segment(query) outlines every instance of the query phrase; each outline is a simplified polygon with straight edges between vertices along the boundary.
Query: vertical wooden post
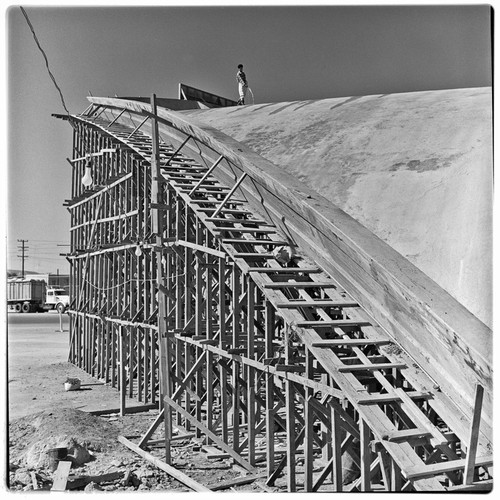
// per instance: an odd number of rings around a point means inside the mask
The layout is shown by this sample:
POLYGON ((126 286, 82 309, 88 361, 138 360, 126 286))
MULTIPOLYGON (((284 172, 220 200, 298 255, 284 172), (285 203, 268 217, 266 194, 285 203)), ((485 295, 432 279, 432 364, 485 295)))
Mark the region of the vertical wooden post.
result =
POLYGON ((340 423, 340 416, 338 411, 331 405, 332 438, 332 447, 333 469, 334 492, 342 492, 343 487, 342 466, 342 457, 341 448, 343 433, 340 423))
MULTIPOLYGON (((305 388, 304 409, 305 430, 304 445, 304 451, 305 455, 304 460, 305 475, 304 482, 304 488, 306 492, 313 491, 313 469, 314 465, 313 442, 313 433, 314 415, 312 406, 310 399, 314 397, 314 393, 312 389, 308 387, 305 388)), ((305 348, 305 374, 308 379, 313 379, 313 357, 309 349, 305 348)))
MULTIPOLYGON (((204 267, 204 259, 200 256, 200 252, 194 252, 195 264, 195 335, 201 338, 203 331, 203 311, 204 295, 203 288, 208 286, 203 278, 205 272, 204 267)), ((198 421, 201 422, 203 418, 202 416, 201 397, 203 395, 201 369, 193 377, 195 384, 196 392, 200 398, 195 401, 195 414, 198 421)), ((201 224, 197 218, 195 218, 195 240, 196 244, 204 244, 202 239, 203 233, 201 224)), ((201 349, 194 347, 194 358, 197 360, 201 353, 201 349)), ((201 438, 201 430, 196 427, 196 436, 201 438)))
MULTIPOLYGON (((239 409, 240 411, 239 386, 239 363, 233 360, 232 367, 232 377, 231 382, 233 390, 232 397, 232 412, 233 418, 232 422, 233 428, 233 447, 235 451, 239 451, 240 418, 239 409)), ((240 281, 239 280, 239 270, 235 264, 232 265, 232 307, 233 311, 232 322, 232 344, 234 348, 238 347, 240 311, 239 300, 240 281)))
MULTIPOLYGON (((206 362, 206 368, 205 372, 206 376, 206 415, 207 427, 211 432, 213 429, 213 418, 214 396, 213 386, 214 382, 213 369, 213 360, 214 356, 212 352, 207 351, 206 362)), ((213 339, 212 309, 213 307, 212 296, 212 267, 209 265, 206 270, 205 306, 205 339, 213 339)), ((205 442, 209 445, 211 441, 210 439, 207 435, 205 442)), ((210 263, 209 259, 206 260, 210 263)))
MULTIPOLYGON (((161 396, 160 407, 164 409, 165 462, 171 465, 171 449, 170 445, 172 436, 172 418, 170 406, 164 403, 163 398, 166 396, 170 397, 173 391, 171 373, 171 342, 168 337, 167 324, 166 296, 162 293, 158 293, 158 328, 160 356, 160 390, 161 396)), ((161 212, 157 207, 161 203, 162 179, 160 164, 158 123, 156 118, 157 114, 156 94, 151 95, 151 105, 153 117, 152 122, 152 152, 151 165, 152 175, 151 196, 154 209, 152 221, 152 231, 155 235, 156 248, 157 280, 158 290, 166 285, 161 262, 163 243, 163 224, 161 212)))
POLYGON ((362 492, 367 492, 371 491, 371 485, 370 472, 371 460, 370 437, 370 429, 364 419, 360 417, 360 458, 361 480, 360 488, 362 492))
MULTIPOLYGON (((254 375, 255 369, 248 366, 247 375, 247 410, 248 452, 248 460, 251 465, 255 465, 255 447, 256 431, 255 427, 256 423, 255 418, 255 396, 254 375)), ((254 322, 255 311, 254 307, 255 291, 255 286, 251 278, 247 276, 247 335, 248 349, 247 354, 250 359, 254 359, 254 337, 255 333, 254 322)))
MULTIPOLYGON (((293 382, 286 380, 285 383, 286 413, 287 431, 287 459, 288 471, 287 480, 288 492, 296 492, 296 473, 295 466, 296 460, 295 456, 296 452, 295 445, 295 404, 294 406, 295 391, 293 382)), ((290 329, 288 325, 285 325, 284 339, 285 345, 285 361, 287 364, 291 364, 291 342, 290 329)))
MULTIPOLYGON (((226 334, 226 276, 225 278, 226 270, 225 259, 220 258, 219 261, 219 297, 218 310, 220 330, 219 337, 219 347, 223 349, 224 345, 223 338, 226 334)), ((228 443, 228 414, 227 391, 227 375, 223 366, 219 364, 220 396, 221 436, 224 442, 228 443)))
POLYGON ((402 487, 402 483, 401 470, 394 460, 395 459, 391 459, 391 480, 392 478, 391 487, 391 492, 400 491, 402 487))
POLYGON ((124 337, 124 332, 125 328, 121 325, 119 327, 119 348, 120 370, 119 386, 120 388, 120 415, 123 416, 126 411, 125 405, 126 399, 126 388, 127 384, 126 367, 126 343, 124 337))
POLYGON ((391 479, 390 472, 391 468, 390 459, 386 450, 379 445, 379 448, 377 452, 379 457, 381 473, 382 473, 382 477, 386 491, 390 491, 391 485, 391 479))
POLYGON ((469 445, 467 449, 466 464, 464 472, 464 485, 472 484, 474 480, 475 463, 481 418, 481 413, 484 390, 483 386, 477 383, 476 387, 474 409, 473 417, 471 423, 469 445))
MULTIPOLYGON (((185 246, 184 251, 184 323, 186 324, 192 316, 192 308, 191 293, 193 268, 192 263, 192 256, 193 252, 191 248, 185 246)), ((191 241, 190 230, 190 226, 192 219, 188 205, 186 203, 183 207, 184 217, 184 237, 185 241, 191 241)), ((184 349, 184 372, 187 373, 191 370, 191 345, 186 343, 184 349)), ((191 398, 190 393, 186 390, 184 401, 185 409, 190 412, 191 410, 191 398)), ((187 419, 185 419, 184 427, 188 432, 191 428, 191 422, 187 419)), ((187 386, 192 388, 192 381, 190 381, 187 386)))
MULTIPOLYGON (((272 373, 266 373, 266 421, 267 437, 266 446, 267 468, 267 473, 268 479, 275 470, 274 441, 274 377, 272 373)), ((275 312, 270 302, 265 299, 265 349, 267 358, 272 358, 274 354, 273 349, 274 326, 275 318, 275 312)))

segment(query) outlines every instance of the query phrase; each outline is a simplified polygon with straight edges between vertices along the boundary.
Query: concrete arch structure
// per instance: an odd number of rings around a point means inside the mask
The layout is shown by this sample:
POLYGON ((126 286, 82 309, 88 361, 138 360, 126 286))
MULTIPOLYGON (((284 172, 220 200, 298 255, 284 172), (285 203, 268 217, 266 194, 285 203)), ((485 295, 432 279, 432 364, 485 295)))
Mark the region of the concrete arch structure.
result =
POLYGON ((404 256, 449 293, 488 326, 492 324, 492 183, 493 175, 492 152, 492 89, 488 87, 326 99, 200 110, 185 112, 241 142, 286 171, 342 209, 404 256))

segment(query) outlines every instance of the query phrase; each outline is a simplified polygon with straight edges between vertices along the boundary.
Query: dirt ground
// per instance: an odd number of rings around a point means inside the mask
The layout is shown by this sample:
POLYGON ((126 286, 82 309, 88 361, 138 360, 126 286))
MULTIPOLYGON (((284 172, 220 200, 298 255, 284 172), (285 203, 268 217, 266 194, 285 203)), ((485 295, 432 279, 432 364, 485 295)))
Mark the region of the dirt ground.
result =
MULTIPOLYGON (((189 488, 119 442, 118 435, 125 436, 136 444, 158 415, 156 408, 122 416, 115 411, 98 417, 90 412, 99 410, 119 408, 119 394, 117 390, 92 377, 67 362, 68 326, 65 318, 62 332, 57 315, 36 315, 9 315, 8 336, 8 476, 6 483, 6 492, 28 492, 35 489, 48 490, 52 488, 55 473, 51 468, 48 450, 59 447, 67 448, 68 458, 72 464, 67 488, 76 491, 82 490, 95 492, 118 491, 125 492, 152 491, 189 492, 189 488), (81 389, 73 391, 65 391, 64 384, 67 377, 81 379, 81 389), (74 478, 85 476, 78 484, 74 478), (101 480, 106 473, 107 482, 101 480)), ((245 476, 246 471, 227 458, 208 458, 202 438, 188 437, 175 440, 172 447, 172 465, 199 483, 211 487, 229 479, 245 476)), ((275 488, 266 487, 263 479, 258 479, 249 484, 224 489, 219 492, 276 492, 285 487, 279 479, 275 488)), ((164 459, 164 448, 154 446, 146 449, 156 458, 164 459)), ((127 400, 127 407, 140 405, 137 401, 127 400)), ((152 439, 161 439, 162 425, 152 439)), ((174 428, 174 433, 179 437, 186 430, 174 428)))

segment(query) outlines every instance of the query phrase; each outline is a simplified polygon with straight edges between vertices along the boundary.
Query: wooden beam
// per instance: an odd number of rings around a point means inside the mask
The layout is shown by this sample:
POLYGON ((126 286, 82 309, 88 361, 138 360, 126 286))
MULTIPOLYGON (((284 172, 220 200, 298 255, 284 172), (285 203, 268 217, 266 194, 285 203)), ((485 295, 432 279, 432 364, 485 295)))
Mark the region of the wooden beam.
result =
POLYGON ((203 245, 197 244, 180 239, 175 241, 167 244, 170 246, 176 245, 194 249, 194 250, 198 251, 221 258, 225 258, 226 254, 225 253, 208 247, 203 245))
POLYGON ((231 197, 232 197, 234 193, 240 186, 247 176, 247 173, 244 173, 237 181, 234 185, 231 190, 226 196, 219 206, 211 216, 211 217, 215 218, 220 214, 222 210, 229 201, 231 197))
POLYGON ((179 481, 195 491, 202 492, 212 491, 210 489, 194 480, 174 467, 164 462, 145 451, 135 444, 123 436, 118 436, 118 441, 148 461, 168 474, 175 479, 179 481))
POLYGON ((188 195, 191 197, 194 193, 205 181, 211 174, 213 171, 217 166, 217 165, 225 158, 221 155, 207 171, 197 183, 189 192, 188 195))

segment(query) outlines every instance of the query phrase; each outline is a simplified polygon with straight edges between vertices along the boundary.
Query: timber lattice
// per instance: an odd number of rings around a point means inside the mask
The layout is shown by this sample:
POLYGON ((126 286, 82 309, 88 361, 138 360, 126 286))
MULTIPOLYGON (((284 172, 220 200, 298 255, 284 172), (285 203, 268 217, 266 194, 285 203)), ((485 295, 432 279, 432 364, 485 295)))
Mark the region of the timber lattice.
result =
POLYGON ((183 426, 252 473, 264 461, 269 486, 282 474, 286 474, 288 491, 432 491, 490 487, 490 445, 480 439, 476 461, 467 469, 468 432, 463 423, 449 411, 449 403, 408 354, 372 319, 358 301, 296 247, 294 259, 283 264, 276 251, 291 242, 246 200, 239 185, 252 179, 234 174, 230 161, 221 154, 216 162, 209 162, 204 152, 208 146, 163 122, 159 132, 154 103, 150 114, 92 104, 83 114, 70 117, 74 130, 73 170, 71 198, 66 204, 71 216, 71 288, 69 361, 120 390, 123 404, 127 395, 148 403, 157 403, 162 412, 138 445, 143 449, 160 425, 165 429, 165 461, 169 463, 172 426, 183 426), (92 186, 86 189, 81 183, 88 152, 92 152, 92 186), (216 175, 219 168, 233 173, 233 185, 223 184, 216 175), (343 464, 350 463, 360 473, 348 483, 343 464))

